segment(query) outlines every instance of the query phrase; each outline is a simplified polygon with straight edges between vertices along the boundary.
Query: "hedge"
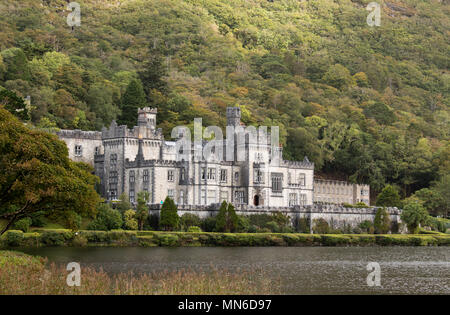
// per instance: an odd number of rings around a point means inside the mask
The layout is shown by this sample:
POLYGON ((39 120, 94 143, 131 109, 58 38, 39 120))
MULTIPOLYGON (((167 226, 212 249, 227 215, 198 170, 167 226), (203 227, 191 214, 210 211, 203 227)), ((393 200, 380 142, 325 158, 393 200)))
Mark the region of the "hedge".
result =
POLYGON ((5 233, 0 239, 0 247, 30 247, 53 246, 139 246, 143 247, 164 246, 292 246, 450 246, 450 235, 438 234, 428 234, 404 235, 400 234, 384 235, 362 234, 322 234, 274 233, 224 233, 202 232, 170 232, 148 231, 126 231, 122 230, 102 231, 73 231, 61 229, 62 230, 42 230, 32 233, 24 233, 19 230, 11 230, 5 233))

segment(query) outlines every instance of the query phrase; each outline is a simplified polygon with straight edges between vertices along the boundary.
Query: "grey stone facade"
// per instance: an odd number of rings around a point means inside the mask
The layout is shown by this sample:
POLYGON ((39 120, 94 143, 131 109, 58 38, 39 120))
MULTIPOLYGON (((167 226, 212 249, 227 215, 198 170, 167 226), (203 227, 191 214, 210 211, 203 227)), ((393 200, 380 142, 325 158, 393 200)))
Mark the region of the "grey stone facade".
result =
MULTIPOLYGON (((272 145, 269 133, 258 134, 257 140, 246 136, 244 142, 235 141, 242 129, 234 134, 233 153, 235 157, 239 148, 246 158, 240 161, 227 161, 224 155, 222 159, 209 158, 178 160, 176 152, 176 142, 165 140, 161 129, 156 128, 157 109, 145 108, 138 110, 138 123, 132 130, 124 126, 120 126, 114 121, 100 132, 86 132, 78 130, 61 130, 57 135, 68 144, 70 158, 77 161, 84 161, 94 166, 95 173, 100 179, 100 193, 106 200, 115 201, 123 192, 128 195, 132 203, 136 202, 138 192, 147 191, 150 197, 149 204, 151 211, 157 211, 165 198, 169 196, 177 203, 181 214, 185 212, 196 213, 203 217, 214 214, 222 201, 233 202, 238 213, 271 213, 275 211, 287 213, 291 217, 307 217, 313 219, 322 217, 329 222, 361 222, 367 219, 373 219, 375 208, 357 209, 345 208, 338 205, 344 203, 355 203, 362 201, 369 205, 370 186, 366 185, 359 185, 338 181, 314 179, 314 163, 309 162, 307 158, 302 161, 287 161, 282 159, 282 147, 272 145), (261 137, 266 137, 264 141, 260 142, 261 137)), ((241 113, 239 108, 227 108, 227 126, 244 127, 240 120, 241 113)), ((223 154, 225 155, 227 139, 218 144, 223 146, 223 154)), ((398 210, 390 210, 396 221, 398 210)), ((187 156, 194 156, 194 144, 191 150, 187 156)))

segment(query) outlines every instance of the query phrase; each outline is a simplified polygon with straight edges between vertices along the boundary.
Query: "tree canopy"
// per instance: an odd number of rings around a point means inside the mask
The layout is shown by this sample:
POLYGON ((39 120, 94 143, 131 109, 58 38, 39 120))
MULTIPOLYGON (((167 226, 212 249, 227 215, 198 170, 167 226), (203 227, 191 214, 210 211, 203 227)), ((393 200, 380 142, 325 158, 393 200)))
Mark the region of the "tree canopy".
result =
POLYGON ((96 206, 100 199, 94 188, 98 178, 92 174, 92 168, 86 164, 73 162, 69 158, 66 144, 62 141, 58 140, 57 136, 40 131, 30 129, 21 123, 16 117, 0 106, 0 218, 9 221, 2 233, 7 230, 14 222, 40 212, 46 215, 64 219, 69 226, 73 223, 72 218, 77 215, 88 217, 94 215, 96 206))
POLYGON ((224 127, 226 106, 241 105, 245 124, 279 125, 284 156, 288 159, 303 160, 305 155, 316 164, 316 171, 354 182, 370 184, 375 195, 388 183, 396 185, 402 198, 440 181, 450 173, 448 158, 450 143, 448 72, 450 44, 447 39, 450 8, 448 1, 428 1, 406 0, 395 6, 382 5, 382 22, 380 27, 369 27, 366 22, 368 1, 226 0, 134 0, 126 1, 86 0, 81 3, 82 23, 73 30, 65 23, 66 1, 5 0, 0 12, 2 31, 0 37, 0 86, 16 93, 20 97, 31 96, 31 122, 37 126, 97 130, 117 118, 131 127, 136 119, 136 106, 147 104, 158 108, 158 125, 168 138, 174 125, 190 125, 194 117, 202 117, 204 124, 224 127))

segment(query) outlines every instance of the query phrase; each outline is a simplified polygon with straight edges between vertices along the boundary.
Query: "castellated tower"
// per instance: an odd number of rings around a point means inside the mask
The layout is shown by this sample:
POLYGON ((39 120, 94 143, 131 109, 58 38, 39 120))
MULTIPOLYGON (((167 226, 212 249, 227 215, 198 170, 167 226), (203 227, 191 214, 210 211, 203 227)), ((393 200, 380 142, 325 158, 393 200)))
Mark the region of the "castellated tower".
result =
POLYGON ((226 112, 227 120, 227 126, 240 126, 241 113, 241 109, 238 107, 228 107, 226 112))
POLYGON ((157 109, 155 108, 145 107, 143 108, 138 110, 138 126, 141 127, 149 127, 149 128, 154 130, 156 127, 156 121, 157 109))

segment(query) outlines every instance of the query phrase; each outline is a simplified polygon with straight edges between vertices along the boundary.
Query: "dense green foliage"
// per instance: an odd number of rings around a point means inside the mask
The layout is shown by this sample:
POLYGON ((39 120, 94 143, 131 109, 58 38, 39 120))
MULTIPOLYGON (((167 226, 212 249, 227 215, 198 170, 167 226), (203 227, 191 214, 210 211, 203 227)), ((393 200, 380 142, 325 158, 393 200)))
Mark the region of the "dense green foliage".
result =
POLYGON ((162 230, 174 230, 178 228, 179 222, 179 217, 177 211, 177 207, 174 202, 170 197, 166 197, 161 208, 159 225, 162 230))
POLYGON ((7 225, 0 231, 0 235, 17 221, 24 218, 31 218, 37 214, 59 219, 72 228, 79 228, 81 216, 90 217, 95 213, 95 207, 100 199, 94 188, 98 178, 92 174, 92 169, 88 164, 72 162, 69 158, 66 144, 54 135, 41 131, 28 128, 9 112, 0 106, 0 218, 8 221, 7 225))
POLYGON ((112 209, 107 203, 102 203, 97 206, 97 213, 96 217, 88 226, 88 230, 101 230, 106 231, 114 229, 118 229, 122 227, 123 222, 121 213, 119 211, 112 209))
POLYGON ((135 217, 138 223, 138 226, 139 230, 143 230, 145 222, 147 221, 148 217, 148 207, 147 203, 149 198, 149 193, 145 191, 142 191, 138 193, 137 198, 137 207, 135 217))
POLYGON ((378 208, 373 223, 375 231, 378 234, 385 234, 389 232, 391 228, 391 222, 389 214, 385 208, 378 208))
POLYGON ((389 246, 395 245, 406 246, 450 246, 450 236, 446 234, 412 235, 397 235, 339 234, 328 234, 324 235, 314 234, 282 233, 250 233, 184 232, 127 231, 120 230, 110 231, 80 231, 76 233, 66 230, 44 231, 40 233, 25 233, 21 231, 9 230, 0 240, 0 246, 21 247, 60 246, 80 246, 79 240, 80 236, 87 241, 85 245, 90 246, 140 246, 144 247, 159 246, 353 246, 372 246, 376 245, 389 246))
POLYGON ((401 203, 400 196, 396 188, 390 185, 386 185, 377 197, 376 201, 376 205, 380 207, 401 207, 401 203))
POLYGON ((225 201, 223 201, 219 210, 219 212, 216 217, 216 224, 215 231, 222 232, 234 232, 237 230, 238 224, 239 219, 232 204, 225 201))
POLYGON ((420 225, 424 225, 429 223, 430 218, 428 213, 424 207, 420 203, 416 202, 411 202, 406 204, 403 210, 401 215, 401 219, 407 224, 408 230, 411 233, 417 233, 420 225))
MULTIPOLYGON (((159 108, 159 125, 167 136, 174 125, 191 124, 194 117, 203 117, 203 124, 225 126, 225 106, 241 105, 245 124, 279 125, 286 158, 301 160, 306 154, 316 165, 316 171, 330 173, 343 179, 369 183, 373 192, 378 192, 389 182, 400 187, 402 198, 426 186, 433 190, 449 171, 449 81, 448 2, 412 0, 382 4, 381 27, 369 27, 366 22, 368 0, 310 0, 243 1, 239 0, 126 0, 81 0, 81 26, 73 29, 66 25, 67 2, 62 0, 2 0, 0 10, 0 85, 22 96, 31 95, 31 121, 41 127, 97 129, 117 118, 132 125, 132 110, 143 101, 141 84, 148 104, 159 108)), ((448 196, 439 207, 449 208, 448 196)))

